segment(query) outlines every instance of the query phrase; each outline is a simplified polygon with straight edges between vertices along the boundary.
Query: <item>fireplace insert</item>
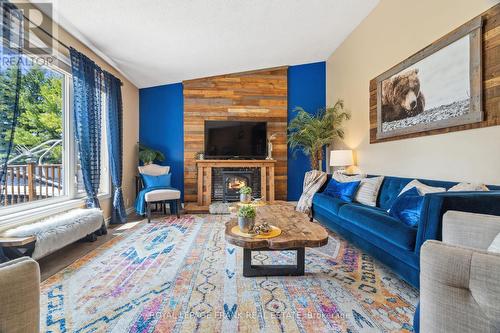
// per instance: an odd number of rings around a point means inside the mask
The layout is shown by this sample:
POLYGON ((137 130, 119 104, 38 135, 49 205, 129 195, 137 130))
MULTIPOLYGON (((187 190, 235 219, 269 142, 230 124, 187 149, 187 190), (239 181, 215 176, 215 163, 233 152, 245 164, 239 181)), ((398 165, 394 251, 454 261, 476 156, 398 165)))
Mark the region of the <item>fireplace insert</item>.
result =
POLYGON ((228 170, 224 170, 222 173, 223 199, 224 203, 225 202, 239 201, 239 189, 245 186, 253 187, 252 179, 253 173, 252 171, 228 170))

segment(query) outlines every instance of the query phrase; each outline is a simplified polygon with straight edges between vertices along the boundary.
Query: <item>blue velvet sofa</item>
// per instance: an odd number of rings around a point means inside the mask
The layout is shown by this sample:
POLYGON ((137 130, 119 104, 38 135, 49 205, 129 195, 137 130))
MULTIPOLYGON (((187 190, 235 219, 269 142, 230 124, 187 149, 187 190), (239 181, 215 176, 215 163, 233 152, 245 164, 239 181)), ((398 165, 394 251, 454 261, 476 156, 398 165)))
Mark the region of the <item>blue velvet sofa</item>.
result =
MULTIPOLYGON (((448 192, 429 194, 425 195, 419 227, 411 227, 391 216, 387 211, 404 186, 414 178, 385 177, 380 189, 377 201, 377 207, 371 207, 357 203, 350 203, 326 195, 322 193, 328 181, 313 198, 312 207, 313 218, 331 230, 338 233, 343 237, 391 268, 397 274, 412 285, 418 288, 419 284, 419 258, 420 248, 427 239, 441 239, 441 223, 443 214, 449 210, 454 210, 496 215, 500 215, 500 186, 489 186, 490 192, 448 192)), ((418 179, 422 183, 431 186, 450 188, 458 183, 453 182, 418 179)))

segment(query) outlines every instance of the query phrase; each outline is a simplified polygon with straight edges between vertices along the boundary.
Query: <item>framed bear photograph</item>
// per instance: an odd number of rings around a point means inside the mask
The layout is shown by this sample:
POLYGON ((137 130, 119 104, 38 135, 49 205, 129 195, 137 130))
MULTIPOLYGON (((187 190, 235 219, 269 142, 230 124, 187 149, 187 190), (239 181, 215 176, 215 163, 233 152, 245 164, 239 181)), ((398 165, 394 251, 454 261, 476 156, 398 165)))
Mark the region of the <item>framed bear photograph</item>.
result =
POLYGON ((462 26, 380 75, 376 78, 377 90, 377 140, 409 134, 479 122, 483 120, 482 101, 481 37, 482 19, 478 17, 462 26))

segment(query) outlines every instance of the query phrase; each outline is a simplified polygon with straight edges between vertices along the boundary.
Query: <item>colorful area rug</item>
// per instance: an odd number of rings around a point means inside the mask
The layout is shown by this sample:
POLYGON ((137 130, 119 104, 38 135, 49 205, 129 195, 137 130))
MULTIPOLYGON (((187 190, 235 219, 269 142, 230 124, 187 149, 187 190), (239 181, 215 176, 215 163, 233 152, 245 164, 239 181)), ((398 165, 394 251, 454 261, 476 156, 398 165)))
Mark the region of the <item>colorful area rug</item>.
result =
MULTIPOLYGON (((229 216, 186 216, 178 219, 171 217, 140 225, 123 235, 115 238, 44 282, 42 286, 41 325, 43 332, 359 332, 411 332, 413 315, 418 298, 418 292, 400 280, 381 265, 339 237, 330 237, 329 244, 321 249, 306 249, 306 276, 299 277, 242 278, 242 249, 226 243, 224 239, 224 223, 229 216)), ((253 260, 259 263, 273 263, 294 260, 292 252, 261 252, 254 255, 253 260)))

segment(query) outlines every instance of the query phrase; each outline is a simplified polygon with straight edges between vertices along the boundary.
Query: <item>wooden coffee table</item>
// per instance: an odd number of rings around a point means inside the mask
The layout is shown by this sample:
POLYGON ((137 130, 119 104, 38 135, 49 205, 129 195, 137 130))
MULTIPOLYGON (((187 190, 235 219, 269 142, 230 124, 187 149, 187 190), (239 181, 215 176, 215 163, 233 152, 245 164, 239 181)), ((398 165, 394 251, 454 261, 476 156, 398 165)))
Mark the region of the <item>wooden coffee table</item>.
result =
POLYGON ((274 203, 259 207, 256 207, 257 211, 256 225, 265 222, 280 228, 282 232, 279 236, 267 239, 257 239, 240 236, 232 233, 231 229, 238 224, 236 215, 226 224, 225 237, 228 242, 234 245, 242 247, 244 251, 243 264, 243 276, 247 277, 266 276, 299 276, 304 275, 305 257, 305 247, 320 247, 326 245, 328 241, 328 233, 321 225, 311 222, 306 215, 295 211, 293 205, 289 203, 276 201, 274 203), (252 252, 257 251, 285 251, 292 250, 297 252, 296 261, 296 265, 252 265, 252 252))

